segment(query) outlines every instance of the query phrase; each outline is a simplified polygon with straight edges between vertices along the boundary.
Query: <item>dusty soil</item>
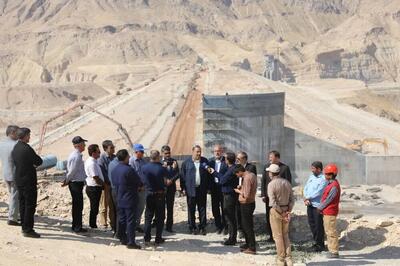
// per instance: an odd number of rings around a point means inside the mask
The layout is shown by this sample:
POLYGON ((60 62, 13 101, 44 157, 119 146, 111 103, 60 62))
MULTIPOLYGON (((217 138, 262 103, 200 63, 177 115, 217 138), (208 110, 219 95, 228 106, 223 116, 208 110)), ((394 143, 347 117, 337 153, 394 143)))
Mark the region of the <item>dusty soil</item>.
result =
MULTIPOLYGON (((225 247, 221 243, 225 236, 215 234, 209 199, 207 212, 208 222, 208 236, 195 236, 187 234, 187 219, 186 198, 177 196, 175 204, 174 225, 175 234, 165 233, 166 243, 158 247, 149 247, 140 251, 128 250, 112 238, 112 233, 104 229, 92 230, 83 236, 70 233, 70 217, 71 199, 68 190, 52 179, 39 181, 39 191, 36 224, 36 230, 43 235, 41 239, 28 239, 22 237, 18 228, 6 226, 7 199, 4 184, 0 184, 0 232, 2 236, 0 243, 1 265, 25 265, 29 263, 36 265, 175 265, 199 264, 220 265, 273 265, 276 252, 274 246, 266 242, 264 204, 257 197, 255 216, 255 228, 259 255, 253 256, 241 254, 236 247, 225 247)), ((392 214, 385 207, 399 203, 400 187, 381 186, 377 187, 362 186, 358 187, 344 187, 341 212, 338 223, 338 230, 340 234, 341 259, 327 261, 324 256, 308 252, 308 248, 312 245, 311 238, 304 207, 301 200, 301 187, 294 188, 297 199, 290 234, 294 259, 298 265, 353 265, 359 261, 363 264, 388 265, 398 265, 400 261, 400 214, 397 208, 392 214), (379 195, 382 205, 374 205, 366 196, 356 199, 349 197, 351 193, 358 195, 379 195), (381 227, 382 222, 390 222, 381 227), (364 211, 368 208, 369 212, 364 211)), ((88 223, 89 203, 85 194, 84 225, 88 223)), ((137 234, 138 243, 143 245, 143 234, 137 234)))

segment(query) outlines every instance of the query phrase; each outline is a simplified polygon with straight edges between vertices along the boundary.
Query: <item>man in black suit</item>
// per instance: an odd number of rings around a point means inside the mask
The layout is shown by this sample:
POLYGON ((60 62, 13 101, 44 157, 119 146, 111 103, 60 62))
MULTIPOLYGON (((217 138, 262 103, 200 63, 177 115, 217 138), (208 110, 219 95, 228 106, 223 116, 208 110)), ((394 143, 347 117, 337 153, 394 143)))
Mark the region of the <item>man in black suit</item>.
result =
MULTIPOLYGON (((246 171, 254 173, 256 177, 257 175, 257 171, 256 166, 248 162, 248 157, 247 153, 243 151, 239 151, 236 156, 236 163, 242 165, 245 169, 246 171)), ((239 237, 242 238, 244 237, 242 226, 241 212, 241 208, 238 200, 236 210, 238 230, 239 232, 239 237)), ((239 185, 241 185, 241 183, 242 179, 240 177, 239 181, 239 185)))
POLYGON ((15 164, 15 179, 19 195, 20 213, 21 222, 23 235, 26 237, 38 238, 41 236, 34 231, 34 215, 36 210, 37 198, 37 176, 36 167, 40 166, 43 162, 42 160, 28 144, 30 139, 30 129, 26 128, 18 128, 17 135, 19 139, 12 152, 12 158, 15 164))
POLYGON ((266 169, 272 164, 277 164, 280 168, 279 176, 287 180, 288 180, 290 184, 292 182, 292 178, 291 174, 290 169, 287 165, 281 162, 280 158, 280 154, 278 151, 272 150, 274 151, 269 152, 268 157, 269 162, 265 165, 263 169, 263 173, 261 183, 261 196, 264 203, 265 201, 266 207, 267 232, 270 236, 270 237, 267 242, 274 242, 273 238, 272 237, 272 233, 269 216, 271 207, 269 205, 269 200, 267 191, 268 185, 271 180, 269 176, 269 172, 266 169))
MULTIPOLYGON (((227 234, 227 227, 224 215, 223 206, 223 196, 221 188, 221 184, 219 182, 218 178, 211 178, 210 183, 211 196, 212 212, 217 230, 217 234, 221 234, 224 230, 227 234)), ((209 166, 217 172, 224 175, 228 168, 225 162, 225 159, 223 155, 224 149, 221 145, 218 144, 214 146, 214 157, 209 159, 209 166)))
POLYGON ((209 167, 209 163, 207 159, 201 156, 202 150, 199 145, 195 145, 192 149, 192 157, 184 161, 181 168, 181 189, 186 192, 187 197, 188 213, 189 230, 191 234, 197 234, 197 229, 195 219, 195 211, 197 206, 200 218, 199 230, 202 235, 206 235, 206 214, 207 192, 209 185, 210 176, 207 170, 209 167))

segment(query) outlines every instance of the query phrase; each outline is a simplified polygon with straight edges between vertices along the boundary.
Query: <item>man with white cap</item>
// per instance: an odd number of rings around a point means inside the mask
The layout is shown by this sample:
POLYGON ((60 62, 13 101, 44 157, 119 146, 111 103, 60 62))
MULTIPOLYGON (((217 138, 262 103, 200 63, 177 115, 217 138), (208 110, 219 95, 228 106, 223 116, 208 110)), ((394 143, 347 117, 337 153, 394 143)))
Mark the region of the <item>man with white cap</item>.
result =
MULTIPOLYGON (((142 167, 149 162, 144 159, 144 146, 138 143, 133 145, 135 155, 131 157, 129 161, 129 165, 135 169, 141 179, 142 183, 144 184, 144 179, 143 174, 142 167)), ((143 234, 144 230, 140 227, 141 218, 143 214, 145 207, 146 202, 145 197, 145 193, 144 186, 143 186, 139 188, 138 197, 138 201, 136 217, 136 231, 143 234)))
POLYGON ((292 266, 293 264, 291 257, 291 249, 289 237, 289 230, 290 212, 293 210, 294 200, 291 183, 279 175, 281 168, 276 164, 272 164, 266 169, 269 173, 270 179, 272 180, 268 185, 269 206, 271 207, 270 214, 270 222, 274 241, 275 241, 277 253, 277 265, 283 265, 292 266))

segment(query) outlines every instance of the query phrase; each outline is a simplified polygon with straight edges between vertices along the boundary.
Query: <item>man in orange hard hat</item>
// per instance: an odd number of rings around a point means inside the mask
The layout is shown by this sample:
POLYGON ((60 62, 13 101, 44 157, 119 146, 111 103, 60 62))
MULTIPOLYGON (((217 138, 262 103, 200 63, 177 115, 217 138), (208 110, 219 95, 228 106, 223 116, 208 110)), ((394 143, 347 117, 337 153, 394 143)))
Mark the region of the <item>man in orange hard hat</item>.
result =
POLYGON ((329 183, 325 188, 322 196, 320 206, 317 208, 323 213, 323 217, 325 233, 327 237, 328 247, 329 252, 327 256, 330 258, 339 258, 339 248, 338 235, 336 227, 337 216, 339 212, 339 207, 340 197, 341 191, 339 183, 336 178, 338 173, 338 167, 334 164, 328 164, 324 169, 324 173, 325 177, 329 183))

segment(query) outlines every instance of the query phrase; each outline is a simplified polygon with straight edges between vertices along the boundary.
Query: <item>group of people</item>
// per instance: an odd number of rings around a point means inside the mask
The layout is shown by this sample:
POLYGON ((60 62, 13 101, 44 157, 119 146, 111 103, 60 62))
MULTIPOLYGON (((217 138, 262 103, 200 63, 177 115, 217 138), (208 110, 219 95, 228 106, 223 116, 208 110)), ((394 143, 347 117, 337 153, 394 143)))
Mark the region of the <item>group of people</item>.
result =
MULTIPOLYGON (((83 233, 87 232, 82 223, 83 201, 83 193, 84 187, 90 203, 89 227, 96 228, 99 214, 101 227, 110 227, 121 243, 132 249, 141 249, 136 240, 136 232, 144 233, 144 241, 147 246, 151 240, 151 228, 156 227, 155 244, 164 244, 163 231, 165 225, 167 232, 173 232, 173 211, 178 178, 181 195, 186 195, 188 216, 188 233, 207 235, 207 193, 211 196, 212 213, 217 234, 229 235, 223 244, 230 246, 236 245, 238 236, 245 239, 245 243, 239 249, 246 254, 256 254, 256 245, 253 221, 257 189, 257 167, 249 162, 247 152, 225 152, 223 146, 216 144, 213 150, 214 156, 208 159, 202 156, 202 148, 196 144, 192 149, 192 155, 179 166, 177 161, 171 155, 171 148, 165 144, 160 150, 150 150, 149 158, 145 158, 145 150, 142 144, 134 144, 134 153, 132 158, 126 148, 116 151, 112 141, 106 139, 102 144, 103 153, 97 144, 92 144, 87 147, 89 158, 82 160, 87 140, 77 136, 72 139, 73 150, 68 159, 66 176, 61 186, 68 187, 72 198, 72 232, 83 233), (196 224, 196 207, 200 221, 196 224), (144 227, 140 226, 144 212, 144 227)), ((37 178, 36 169, 43 161, 28 144, 30 137, 30 129, 10 126, 6 130, 7 139, 0 144, 0 153, 3 166, 3 176, 9 192, 9 225, 21 225, 24 236, 37 238, 41 236, 33 230, 37 193, 37 178)), ((268 241, 276 244, 278 265, 292 265, 289 232, 290 215, 295 202, 292 189, 292 177, 289 167, 281 161, 279 151, 270 151, 268 155, 268 163, 262 168, 261 197, 265 204, 268 241)), ((336 230, 336 217, 338 213, 340 197, 340 186, 336 178, 339 169, 332 163, 323 168, 322 162, 314 162, 311 166, 312 173, 304 187, 304 203, 307 207, 308 220, 315 241, 314 252, 325 251, 324 237, 326 233, 330 258, 338 257, 338 238, 336 230)))

